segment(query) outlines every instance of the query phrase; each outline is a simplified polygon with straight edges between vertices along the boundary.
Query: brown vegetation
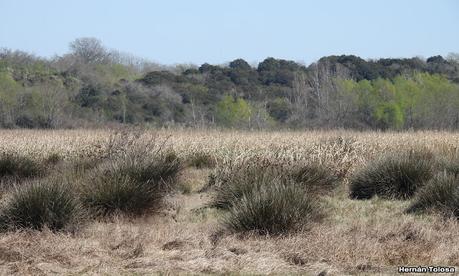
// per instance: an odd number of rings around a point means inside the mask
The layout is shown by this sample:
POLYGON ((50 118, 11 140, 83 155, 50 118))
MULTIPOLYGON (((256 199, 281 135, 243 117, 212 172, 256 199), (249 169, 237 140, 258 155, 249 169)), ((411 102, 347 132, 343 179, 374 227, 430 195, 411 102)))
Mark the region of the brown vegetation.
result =
MULTIPOLYGON (((407 149, 420 148, 440 157, 454 160, 459 154, 459 134, 446 132, 421 132, 391 133, 330 131, 286 132, 234 132, 167 130, 125 133, 123 147, 114 144, 112 132, 104 130, 78 130, 56 131, 26 130, 2 130, 0 134, 0 152, 19 153, 34 160, 46 160, 52 154, 60 157, 57 161, 47 163, 47 174, 25 182, 42 183, 59 176, 64 177, 72 190, 77 194, 86 177, 93 175, 95 170, 124 155, 123 151, 113 150, 122 148, 130 150, 142 144, 144 154, 152 154, 155 149, 147 146, 152 139, 165 151, 164 160, 171 163, 171 152, 176 152, 176 161, 189 166, 168 181, 174 183, 162 196, 161 208, 135 216, 116 213, 108 219, 87 219, 76 231, 58 232, 45 227, 41 230, 14 229, 0 233, 0 274, 149 274, 158 272, 183 273, 288 273, 341 275, 346 274, 396 273, 398 265, 438 265, 459 266, 459 224, 456 219, 434 212, 418 214, 405 212, 418 197, 407 200, 384 199, 377 196, 365 201, 349 199, 349 178, 370 162, 378 159, 385 152, 401 152, 407 149), (321 204, 321 220, 309 220, 304 230, 283 232, 279 235, 260 235, 249 232, 228 231, 223 228, 227 211, 208 207, 213 190, 204 188, 209 182, 209 175, 214 174, 232 162, 236 164, 256 158, 267 160, 273 164, 316 164, 330 171, 340 179, 335 189, 316 194, 321 204)), ((3 187, 2 192, 3 205, 10 197, 13 188, 3 187)), ((449 179, 455 177, 450 165, 444 168, 452 172, 449 179)), ((29 185, 18 181, 17 185, 29 185)), ((271 198, 267 192, 263 198, 271 198)))

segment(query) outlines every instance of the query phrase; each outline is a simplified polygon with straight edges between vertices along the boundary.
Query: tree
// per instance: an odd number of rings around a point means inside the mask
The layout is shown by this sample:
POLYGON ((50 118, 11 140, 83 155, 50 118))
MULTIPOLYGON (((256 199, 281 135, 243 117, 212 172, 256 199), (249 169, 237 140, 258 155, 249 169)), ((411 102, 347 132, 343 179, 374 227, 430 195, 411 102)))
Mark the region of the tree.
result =
POLYGON ((0 125, 4 127, 11 127, 14 125, 15 117, 15 109, 17 105, 17 94, 20 88, 19 84, 14 80, 8 72, 0 72, 0 112, 1 116, 0 119, 0 125))
POLYGON ((104 63, 108 61, 109 54, 103 45, 101 41, 95 38, 89 37, 82 38, 78 38, 70 43, 70 48, 73 54, 82 62, 87 64, 104 63))
POLYGON ((267 110, 270 116, 276 120, 283 123, 287 121, 290 116, 292 111, 290 105, 290 104, 287 99, 283 98, 277 98, 272 101, 268 102, 267 106, 267 110))
POLYGON ((231 127, 235 127, 235 126, 239 127, 247 125, 250 121, 252 111, 250 105, 245 101, 241 98, 234 99, 231 96, 227 95, 221 101, 217 103, 216 112, 217 122, 224 126, 231 127))
POLYGON ((229 63, 229 67, 232 69, 235 69, 248 71, 252 69, 251 67, 245 60, 241 59, 237 59, 229 63))

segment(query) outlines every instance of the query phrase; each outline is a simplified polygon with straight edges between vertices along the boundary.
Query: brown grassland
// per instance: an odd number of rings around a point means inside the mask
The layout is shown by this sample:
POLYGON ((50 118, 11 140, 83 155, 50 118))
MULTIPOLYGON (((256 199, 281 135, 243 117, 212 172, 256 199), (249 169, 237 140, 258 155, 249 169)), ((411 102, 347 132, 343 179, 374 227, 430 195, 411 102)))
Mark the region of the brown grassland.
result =
MULTIPOLYGON (((197 153, 207 155, 213 165, 224 166, 227 162, 255 156, 292 162, 311 160, 332 170, 341 180, 338 187, 330 193, 323 196, 324 219, 314 224, 307 230, 284 235, 264 236, 253 234, 231 234, 221 230, 221 210, 206 207, 210 192, 200 192, 214 168, 185 166, 179 177, 179 189, 169 194, 164 208, 135 218, 118 215, 108 220, 90 220, 74 232, 19 230, 0 233, 0 274, 37 275, 53 274, 76 275, 97 275, 180 274, 208 274, 217 273, 240 274, 305 274, 309 275, 382 274, 396 274, 398 265, 436 265, 459 266, 459 223, 453 219, 446 219, 436 214, 408 214, 404 212, 411 201, 387 200, 375 197, 369 200, 353 200, 349 198, 348 181, 352 173, 386 152, 398 152, 420 147, 441 156, 457 156, 459 152, 459 132, 356 132, 346 131, 264 132, 200 130, 147 130, 139 138, 153 137, 173 149, 181 160, 191 160, 197 153)), ((59 155, 63 163, 104 154, 113 131, 105 130, 1 130, 0 135, 0 152, 16 152, 42 161, 52 154, 59 155)), ((2 186, 2 198, 6 197, 9 188, 2 186)))

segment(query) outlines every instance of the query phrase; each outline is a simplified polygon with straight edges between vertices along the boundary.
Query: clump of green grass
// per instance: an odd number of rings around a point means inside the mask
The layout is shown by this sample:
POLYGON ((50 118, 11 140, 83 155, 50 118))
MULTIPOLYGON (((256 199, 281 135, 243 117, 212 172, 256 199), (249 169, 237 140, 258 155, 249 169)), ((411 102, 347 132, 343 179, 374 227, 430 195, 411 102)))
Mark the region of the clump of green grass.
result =
POLYGON ((46 173, 46 168, 38 161, 26 156, 14 153, 2 153, 0 156, 0 178, 8 177, 18 180, 25 178, 28 178, 42 176, 46 173))
POLYGON ((288 182, 278 179, 263 180, 259 179, 262 183, 253 184, 253 189, 248 192, 244 192, 240 198, 229 208, 228 213, 224 215, 223 224, 225 228, 233 232, 254 232, 263 235, 275 235, 282 234, 307 228, 321 217, 320 206, 317 200, 300 186, 293 182, 288 182))
POLYGON ((68 184, 58 182, 54 180, 40 180, 42 181, 28 183, 15 188, 1 207, 1 216, 2 228, 11 230, 24 228, 40 230, 46 227, 53 231, 68 230, 73 230, 79 224, 82 212, 81 206, 76 196, 70 188, 68 184))
POLYGON ((389 154, 380 159, 370 163, 351 177, 350 182, 350 197, 356 199, 368 199, 376 195, 382 198, 391 199, 407 199, 413 196, 417 189, 423 185, 434 175, 434 160, 431 154, 424 152, 413 152, 398 154, 389 154))
POLYGON ((182 168, 180 162, 171 151, 140 155, 134 154, 130 154, 107 161, 92 171, 82 187, 81 191, 82 201, 96 216, 106 216, 118 213, 129 215, 139 215, 146 212, 160 207, 164 195, 176 186, 178 176, 182 168))
POLYGON ((433 178, 423 187, 419 191, 411 204, 407 210, 408 213, 417 213, 429 211, 436 211, 442 213, 447 216, 452 216, 459 217, 459 176, 445 172, 437 175, 433 178))

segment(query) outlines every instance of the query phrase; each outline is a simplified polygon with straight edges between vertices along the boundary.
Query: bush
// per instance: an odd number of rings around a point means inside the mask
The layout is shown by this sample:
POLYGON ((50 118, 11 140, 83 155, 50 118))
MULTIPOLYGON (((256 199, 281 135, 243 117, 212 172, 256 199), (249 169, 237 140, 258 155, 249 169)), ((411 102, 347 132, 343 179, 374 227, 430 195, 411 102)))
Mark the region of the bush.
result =
POLYGON ((163 153, 165 154, 153 155, 145 154, 142 156, 138 155, 130 156, 130 155, 107 162, 101 165, 93 171, 82 188, 82 200, 84 204, 98 216, 106 216, 119 212, 130 215, 139 215, 145 212, 159 207, 165 194, 173 188, 176 184, 178 175, 181 169, 181 165, 177 158, 172 153, 163 153))
POLYGON ((223 221, 224 226, 231 231, 236 232, 242 232, 253 231, 259 234, 267 234, 274 235, 286 233, 290 231, 300 230, 306 228, 320 217, 320 208, 318 202, 300 186, 293 182, 285 182, 277 179, 273 179, 268 182, 260 183, 248 193, 243 193, 240 199, 231 206, 223 221))
POLYGON ((11 153, 4 153, 0 155, 0 177, 11 177, 17 179, 33 177, 40 176, 45 174, 45 167, 40 164, 37 160, 34 160, 29 157, 11 153))
POLYGON ((459 217, 459 176, 446 173, 440 173, 428 182, 424 187, 420 189, 412 203, 407 210, 408 213, 421 212, 429 210, 438 211, 446 215, 451 215, 459 217))
POLYGON ((46 227, 54 231, 73 229, 78 223, 82 210, 75 194, 69 189, 69 185, 52 181, 40 181, 26 184, 16 188, 1 208, 3 228, 12 229, 18 229, 27 228, 39 230, 46 227))
POLYGON ((376 195, 383 198, 390 199, 406 199, 412 197, 418 188, 420 187, 433 176, 434 172, 433 159, 431 155, 420 152, 409 152, 411 153, 398 155, 392 154, 387 155, 379 160, 370 163, 351 177, 350 182, 350 197, 356 199, 368 199, 376 195))

